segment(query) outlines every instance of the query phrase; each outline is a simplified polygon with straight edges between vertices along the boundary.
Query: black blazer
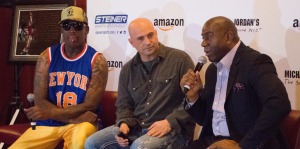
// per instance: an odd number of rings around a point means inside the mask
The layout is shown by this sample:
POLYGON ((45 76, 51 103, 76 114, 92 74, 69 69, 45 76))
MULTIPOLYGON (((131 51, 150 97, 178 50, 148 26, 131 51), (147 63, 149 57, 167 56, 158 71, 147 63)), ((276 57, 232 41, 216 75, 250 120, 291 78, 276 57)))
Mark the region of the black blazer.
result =
MULTIPOLYGON (((269 56, 260 53, 245 45, 241 42, 234 57, 230 70, 227 89, 225 106, 226 118, 231 139, 232 138, 238 142, 240 146, 244 149, 269 148, 267 149, 280 148, 287 148, 287 144, 281 130, 280 125, 284 117, 290 112, 291 108, 287 93, 282 81, 278 78, 275 66, 272 60, 269 56)), ((217 71, 216 67, 212 62, 206 70, 205 85, 204 90, 200 94, 199 98, 191 108, 186 110, 199 125, 203 126, 199 139, 205 136, 213 136, 212 125, 212 117, 213 113, 212 106, 214 98, 217 71)))

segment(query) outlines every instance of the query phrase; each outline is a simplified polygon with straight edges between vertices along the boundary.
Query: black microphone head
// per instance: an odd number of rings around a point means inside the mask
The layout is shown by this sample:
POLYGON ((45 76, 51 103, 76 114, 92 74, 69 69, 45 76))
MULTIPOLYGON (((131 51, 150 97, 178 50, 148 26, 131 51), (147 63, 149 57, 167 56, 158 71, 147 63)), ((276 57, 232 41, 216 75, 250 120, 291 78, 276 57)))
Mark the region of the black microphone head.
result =
POLYGON ((198 61, 194 70, 194 72, 200 71, 205 63, 207 62, 207 60, 205 56, 200 56, 202 57, 199 57, 198 61))
POLYGON ((33 103, 34 102, 34 98, 35 98, 34 94, 30 93, 27 95, 27 101, 28 99, 29 103, 33 103))
POLYGON ((198 62, 202 63, 203 64, 207 63, 207 58, 204 56, 202 56, 198 58, 198 62))

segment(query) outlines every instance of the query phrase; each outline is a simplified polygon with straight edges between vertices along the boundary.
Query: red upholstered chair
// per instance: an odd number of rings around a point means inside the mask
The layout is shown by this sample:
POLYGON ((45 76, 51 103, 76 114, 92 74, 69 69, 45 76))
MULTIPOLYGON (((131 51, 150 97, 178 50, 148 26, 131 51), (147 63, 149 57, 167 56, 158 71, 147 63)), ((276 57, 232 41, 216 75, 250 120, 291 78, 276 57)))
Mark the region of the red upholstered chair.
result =
POLYGON ((104 94, 100 103, 101 111, 102 109, 100 116, 99 116, 102 122, 104 128, 115 124, 116 119, 116 115, 115 114, 116 110, 115 103, 118 95, 116 91, 106 91, 106 93, 104 94))
POLYGON ((12 145, 10 144, 14 143, 14 141, 18 139, 20 135, 24 132, 30 127, 30 123, 26 123, 22 124, 19 124, 3 126, 0 127, 0 142, 4 142, 6 144, 12 145))
MULTIPOLYGON (((115 102, 117 98, 117 92, 115 91, 105 91, 105 92, 100 103, 100 106, 102 110, 100 115, 99 116, 102 121, 104 127, 106 127, 114 124, 115 122, 116 117, 115 112, 116 111, 115 102)), ((0 142, 3 142, 4 144, 4 148, 6 148, 8 147, 18 139, 22 133, 24 133, 30 126, 29 121, 28 123, 0 126, 0 142)), ((63 141, 55 148, 60 149, 64 148, 63 147, 63 141)))
POLYGON ((290 146, 290 149, 300 149, 300 110, 292 110, 286 118, 284 119, 283 124, 283 130, 286 137, 290 146))

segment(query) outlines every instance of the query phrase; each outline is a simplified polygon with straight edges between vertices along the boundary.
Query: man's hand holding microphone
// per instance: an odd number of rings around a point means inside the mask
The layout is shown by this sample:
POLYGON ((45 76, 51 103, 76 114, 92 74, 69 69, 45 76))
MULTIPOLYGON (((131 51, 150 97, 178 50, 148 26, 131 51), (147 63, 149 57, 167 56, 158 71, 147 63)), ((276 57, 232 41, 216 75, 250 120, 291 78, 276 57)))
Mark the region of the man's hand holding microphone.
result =
POLYGON ((34 94, 31 93, 27 95, 27 100, 29 101, 30 105, 30 107, 28 108, 24 108, 24 112, 26 112, 26 115, 29 120, 30 120, 33 131, 35 128, 35 121, 38 120, 42 120, 49 119, 51 116, 51 111, 52 111, 51 107, 48 107, 44 105, 41 107, 42 106, 37 106, 37 102, 36 98, 34 94))
POLYGON ((122 123, 120 126, 120 127, 115 126, 112 131, 113 135, 114 134, 117 141, 119 145, 123 147, 130 146, 132 142, 131 141, 128 137, 128 134, 130 130, 128 125, 126 123, 122 123))
POLYGON ((203 66, 207 61, 206 57, 202 56, 201 56, 194 70, 190 69, 188 71, 182 78, 180 82, 180 85, 189 102, 193 102, 198 99, 199 94, 199 90, 202 90, 203 88, 203 84, 200 78, 200 74, 199 73, 203 66))
POLYGON ((29 103, 30 107, 28 109, 24 109, 25 113, 26 111, 27 116, 30 121, 30 123, 33 131, 34 130, 36 129, 36 122, 31 115, 28 115, 28 114, 30 110, 29 109, 34 107, 34 98, 35 98, 34 94, 30 93, 27 95, 27 99, 29 103))

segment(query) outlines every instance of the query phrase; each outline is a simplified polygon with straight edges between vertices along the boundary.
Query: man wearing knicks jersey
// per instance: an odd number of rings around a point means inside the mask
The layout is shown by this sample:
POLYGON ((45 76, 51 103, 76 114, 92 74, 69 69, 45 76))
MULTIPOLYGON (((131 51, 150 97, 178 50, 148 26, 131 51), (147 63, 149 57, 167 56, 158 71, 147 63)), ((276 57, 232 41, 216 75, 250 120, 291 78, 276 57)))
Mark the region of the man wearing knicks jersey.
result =
POLYGON ((83 148, 86 137, 97 131, 96 123, 98 118, 96 113, 101 97, 104 92, 106 85, 108 72, 107 63, 103 55, 99 53, 94 49, 86 44, 86 38, 89 31, 88 23, 86 15, 82 9, 73 5, 62 10, 61 17, 59 24, 64 42, 50 47, 41 53, 37 62, 34 80, 34 93, 35 97, 34 102, 35 106, 24 109, 29 119, 36 120, 37 124, 36 130, 29 129, 9 148, 50 148, 54 148, 62 140, 64 140, 64 148, 83 148))

